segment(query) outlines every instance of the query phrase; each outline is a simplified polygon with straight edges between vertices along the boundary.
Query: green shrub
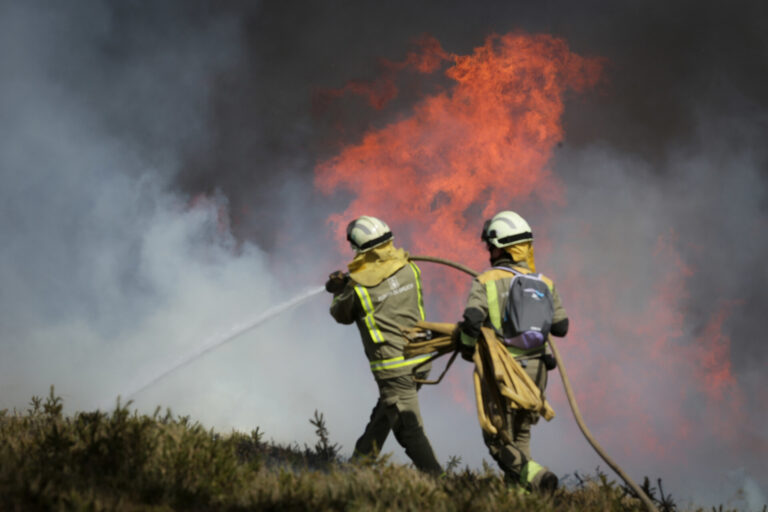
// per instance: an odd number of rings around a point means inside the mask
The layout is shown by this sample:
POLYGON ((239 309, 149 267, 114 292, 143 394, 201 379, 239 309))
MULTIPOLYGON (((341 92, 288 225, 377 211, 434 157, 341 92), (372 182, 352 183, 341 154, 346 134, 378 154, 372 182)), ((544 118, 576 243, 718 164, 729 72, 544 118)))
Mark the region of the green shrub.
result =
MULTIPOLYGON (((71 417, 63 416, 61 399, 52 390, 46 400, 34 396, 27 412, 0 411, 0 510, 243 510, 488 511, 512 510, 527 511, 643 510, 639 500, 600 472, 594 478, 575 477, 578 483, 551 496, 521 495, 507 488, 496 470, 486 465, 480 472, 467 468, 458 472, 459 458, 450 459, 445 477, 437 479, 421 474, 411 467, 391 463, 387 455, 361 464, 349 464, 339 456, 339 446, 332 443, 322 414, 316 411, 310 421, 319 439, 314 447, 263 442, 263 432, 219 434, 185 417, 174 417, 170 410, 150 416, 129 412, 130 403, 118 404, 112 412, 80 412, 71 417)), ((646 480, 645 486, 664 512, 677 509, 658 481, 658 493, 646 480)))

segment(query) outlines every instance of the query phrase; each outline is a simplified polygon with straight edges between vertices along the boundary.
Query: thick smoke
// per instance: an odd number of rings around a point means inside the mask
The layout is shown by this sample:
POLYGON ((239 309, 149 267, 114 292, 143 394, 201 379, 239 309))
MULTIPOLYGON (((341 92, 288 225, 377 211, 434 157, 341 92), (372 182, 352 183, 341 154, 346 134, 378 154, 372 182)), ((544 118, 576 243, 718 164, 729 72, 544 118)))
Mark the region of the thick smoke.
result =
MULTIPOLYGON (((561 222, 536 226, 551 245, 539 260, 556 277, 573 254, 590 258, 585 274, 615 276, 620 312, 643 307, 655 281, 641 276, 666 271, 651 256, 660 236, 672 239, 683 266, 694 273, 685 279, 687 294, 673 308, 685 318, 680 344, 695 343, 724 306, 728 312, 721 329, 731 342, 725 357, 746 399, 747 423, 730 425, 741 439, 765 450, 767 346, 762 343, 762 316, 768 305, 768 278, 762 258, 768 251, 767 202, 768 52, 765 5, 756 1, 707 6, 696 2, 634 2, 608 6, 595 2, 498 3, 414 2, 290 3, 100 2, 93 0, 58 6, 46 2, 0 3, 0 283, 0 408, 24 408, 30 396, 54 384, 72 410, 108 404, 141 376, 152 377, 209 336, 318 282, 341 261, 323 218, 346 207, 348 197, 320 197, 312 189, 313 165, 365 131, 407 112, 413 100, 442 84, 418 83, 404 89, 386 113, 372 111, 360 101, 342 101, 313 117, 315 92, 342 86, 348 79, 373 79, 379 71, 375 58, 401 59, 414 37, 430 32, 451 52, 467 53, 491 32, 547 32, 565 38, 576 53, 607 57, 610 77, 600 93, 567 103, 564 144, 552 161, 553 172, 566 184, 567 198, 561 222)), ((279 441, 311 441, 308 419, 315 407, 326 413, 332 437, 349 452, 375 399, 375 388, 354 331, 334 326, 320 299, 270 323, 200 360, 136 397, 136 406, 150 413, 158 403, 221 429, 260 427, 279 441)), ((621 445, 609 446, 633 476, 660 475, 674 495, 697 502, 730 500, 741 487, 747 498, 733 503, 760 506, 768 489, 763 459, 714 440, 688 455, 690 462, 663 466, 649 456, 627 462, 621 445)), ((463 364, 444 387, 424 389, 422 398, 426 428, 441 460, 456 454, 475 467, 486 457, 467 390, 469 366, 463 364)), ((580 437, 564 408, 556 420, 534 431, 534 451, 557 472, 589 471, 600 463, 580 437)), ((681 405, 667 402, 660 387, 653 421, 668 429, 667 412, 681 405)), ((587 368, 592 351, 562 341, 565 356, 587 368)), ((562 293, 573 305, 585 291, 564 281, 562 293)), ((611 423, 590 424, 599 437, 611 423)), ((573 318, 574 330, 595 319, 573 318)), ((404 460, 391 439, 386 447, 404 460)), ((711 411, 697 418, 712 422, 711 411)))
MULTIPOLYGON (((766 224, 766 156, 758 142, 761 132, 759 120, 721 116, 714 127, 710 116, 702 115, 688 140, 682 140, 661 164, 654 165, 603 144, 580 148, 564 147, 554 162, 567 185, 568 203, 555 226, 547 226, 552 244, 565 250, 546 255, 547 268, 572 269, 574 257, 583 264, 579 275, 569 280, 564 293, 576 302, 574 311, 593 311, 589 318, 575 317, 572 337, 559 344, 577 370, 573 380, 597 381, 608 393, 596 399, 582 392, 583 410, 599 438, 606 440, 612 451, 622 452, 622 438, 635 466, 646 472, 657 472, 660 459, 689 472, 664 476, 667 486, 686 489, 703 500, 724 500, 736 478, 725 479, 713 460, 733 474, 747 474, 738 484, 754 490, 765 489, 764 464, 767 444, 761 426, 766 421, 764 351, 754 343, 761 337, 756 309, 764 309, 768 301, 765 295, 766 271, 760 259, 768 247, 763 231, 766 224), (614 429, 625 421, 633 421, 638 432, 644 423, 657 432, 666 432, 658 448, 667 455, 649 451, 642 438, 627 439, 614 429), (656 321, 652 301, 659 299, 658 287, 676 291, 659 305, 668 318, 678 315, 680 320, 667 323, 674 329, 666 333, 642 323, 656 321), (625 390, 612 387, 610 373, 619 371, 647 395, 641 396, 621 395, 625 390), (600 291, 589 288, 606 282, 612 284, 611 306, 595 305, 600 291), (691 432, 681 436, 681 417, 693 422, 691 432), (709 388, 718 401, 712 404, 696 382, 709 388), (714 382, 721 373, 733 374, 734 381, 714 382), (666 338, 659 353, 647 348, 666 338), (653 361, 644 360, 642 353, 655 353, 653 361), (656 337, 642 336, 644 332, 656 333, 656 337)), ((751 507, 761 492, 751 493, 751 507)))
MULTIPOLYGON (((4 4, 0 13, 0 112, 1 225, 0 277, 0 408, 24 409, 32 395, 45 395, 53 384, 70 411, 114 406, 115 399, 157 376, 207 339, 322 280, 319 270, 277 265, 281 257, 268 254, 248 240, 235 240, 229 230, 230 203, 220 191, 202 195, 178 191, 174 183, 183 170, 184 154, 208 145, 211 88, 220 74, 240 64, 243 34, 238 20, 227 13, 197 17, 186 8, 137 13, 100 2, 81 2, 76 6, 4 4)), ((348 384, 346 367, 360 383, 369 378, 360 353, 353 363, 328 356, 337 348, 340 329, 326 319, 326 301, 316 300, 262 326, 135 396, 135 406, 150 413, 157 404, 223 430, 235 427, 246 431, 257 426, 280 442, 313 440, 308 419, 316 407, 335 419, 343 416, 345 406, 331 398, 348 384)), ((296 219, 309 189, 299 185, 272 188, 286 218, 296 219)), ((295 223, 293 230, 322 253, 322 224, 295 223)), ((360 427, 335 420, 332 432, 346 440, 360 427)), ((369 408, 364 396, 347 399, 357 411, 369 408)))

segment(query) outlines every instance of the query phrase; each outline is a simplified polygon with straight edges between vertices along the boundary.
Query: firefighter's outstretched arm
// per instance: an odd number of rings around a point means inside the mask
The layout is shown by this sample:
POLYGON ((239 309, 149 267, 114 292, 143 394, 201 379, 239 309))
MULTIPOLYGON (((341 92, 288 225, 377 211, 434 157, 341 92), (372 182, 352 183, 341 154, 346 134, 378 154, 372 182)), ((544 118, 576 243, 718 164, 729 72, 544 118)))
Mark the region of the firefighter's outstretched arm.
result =
POLYGON ((348 325, 353 323, 359 314, 356 297, 353 284, 349 278, 349 275, 339 271, 331 273, 326 284, 326 290, 334 295, 333 301, 330 308, 330 312, 334 319, 339 323, 348 325))

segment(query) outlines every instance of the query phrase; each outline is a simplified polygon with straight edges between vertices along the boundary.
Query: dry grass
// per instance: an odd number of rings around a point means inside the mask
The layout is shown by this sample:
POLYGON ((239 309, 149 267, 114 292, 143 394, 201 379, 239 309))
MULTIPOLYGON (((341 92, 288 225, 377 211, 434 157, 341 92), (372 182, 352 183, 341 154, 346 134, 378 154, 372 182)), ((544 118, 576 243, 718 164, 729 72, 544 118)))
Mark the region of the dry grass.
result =
MULTIPOLYGON (((630 497, 625 489, 598 472, 592 479, 576 476, 578 483, 551 496, 521 495, 508 489, 493 468, 456 471, 459 459, 451 459, 447 476, 436 480, 406 466, 393 464, 385 457, 360 465, 352 465, 340 459, 338 446, 330 442, 322 415, 317 413, 310 421, 315 427, 319 442, 313 447, 285 446, 264 442, 258 429, 248 434, 236 432, 223 436, 183 417, 175 417, 168 411, 150 416, 130 412, 127 406, 118 404, 113 412, 80 412, 71 417, 63 416, 61 400, 52 392, 46 400, 34 397, 27 412, 0 411, 0 510, 231 510, 460 511, 610 511, 643 510, 639 501, 630 497)), ((667 510, 677 509, 671 499, 660 492, 656 501, 667 510)))

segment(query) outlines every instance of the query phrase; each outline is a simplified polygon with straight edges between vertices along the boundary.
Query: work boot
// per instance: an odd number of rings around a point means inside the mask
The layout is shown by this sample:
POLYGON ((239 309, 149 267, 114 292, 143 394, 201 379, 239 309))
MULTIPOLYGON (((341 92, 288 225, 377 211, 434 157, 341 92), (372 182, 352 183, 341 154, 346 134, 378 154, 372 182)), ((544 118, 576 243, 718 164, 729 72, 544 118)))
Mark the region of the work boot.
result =
POLYGON ((556 475, 550 471, 546 471, 542 476, 539 482, 538 487, 539 492, 546 494, 552 494, 558 487, 559 481, 556 475))

